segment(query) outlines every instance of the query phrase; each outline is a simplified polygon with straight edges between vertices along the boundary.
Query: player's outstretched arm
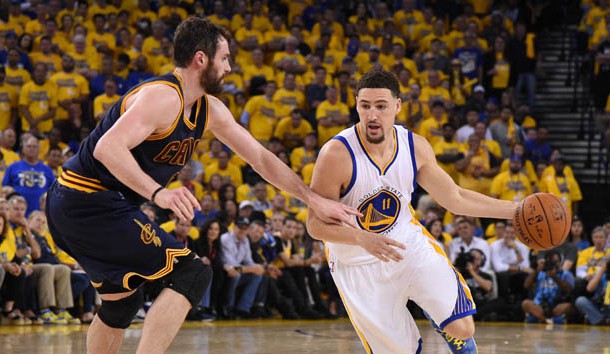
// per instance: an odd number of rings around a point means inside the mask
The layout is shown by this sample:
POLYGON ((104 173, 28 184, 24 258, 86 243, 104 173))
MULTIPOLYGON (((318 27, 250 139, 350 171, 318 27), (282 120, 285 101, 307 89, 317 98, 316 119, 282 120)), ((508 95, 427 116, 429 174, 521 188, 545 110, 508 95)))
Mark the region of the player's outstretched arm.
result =
MULTIPOLYGON (((98 160, 119 180, 128 187, 147 199, 151 199, 154 192, 161 186, 142 170, 130 151, 141 143, 153 133, 163 132, 170 128, 180 111, 181 102, 176 90, 166 85, 160 84, 147 86, 131 97, 127 104, 127 110, 109 130, 101 137, 96 146, 93 155, 98 160)), ((191 220, 194 216, 193 208, 200 208, 198 201, 185 187, 174 190, 165 189, 155 195, 155 201, 160 207, 170 209, 182 220, 191 220)))
POLYGON ((279 188, 295 196, 317 211, 320 218, 331 223, 347 223, 356 227, 350 215, 359 214, 354 209, 334 201, 321 197, 304 184, 299 176, 273 154, 256 141, 252 135, 236 122, 230 112, 222 102, 214 97, 208 95, 210 104, 210 113, 208 126, 217 138, 227 145, 253 167, 263 178, 279 188))
POLYGON ((473 191, 465 189, 457 185, 445 171, 438 165, 432 148, 425 138, 413 133, 416 156, 416 161, 418 170, 417 177, 417 183, 421 185, 440 205, 455 214, 482 217, 508 219, 512 218, 517 204, 514 202, 494 199, 473 191))
MULTIPOLYGON (((351 245, 358 245, 362 247, 368 252, 383 261, 400 261, 402 257, 395 247, 404 248, 402 244, 392 239, 360 229, 354 229, 339 225, 326 223, 322 220, 314 208, 310 207, 308 211, 307 229, 313 237, 320 240, 351 245)), ((338 141, 330 140, 321 150, 314 168, 311 187, 317 193, 324 197, 334 200, 338 200, 343 187, 348 185, 352 174, 352 167, 350 157, 344 145, 338 141)))

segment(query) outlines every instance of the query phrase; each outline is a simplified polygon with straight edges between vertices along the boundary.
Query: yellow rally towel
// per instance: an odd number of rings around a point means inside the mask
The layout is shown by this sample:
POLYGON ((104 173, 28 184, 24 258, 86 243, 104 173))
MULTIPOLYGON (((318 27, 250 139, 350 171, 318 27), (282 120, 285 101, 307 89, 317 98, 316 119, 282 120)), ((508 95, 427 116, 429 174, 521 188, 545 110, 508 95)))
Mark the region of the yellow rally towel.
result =
POLYGON ((526 55, 528 59, 535 59, 536 55, 535 53, 535 49, 534 40, 536 36, 534 33, 528 33, 526 36, 526 55))

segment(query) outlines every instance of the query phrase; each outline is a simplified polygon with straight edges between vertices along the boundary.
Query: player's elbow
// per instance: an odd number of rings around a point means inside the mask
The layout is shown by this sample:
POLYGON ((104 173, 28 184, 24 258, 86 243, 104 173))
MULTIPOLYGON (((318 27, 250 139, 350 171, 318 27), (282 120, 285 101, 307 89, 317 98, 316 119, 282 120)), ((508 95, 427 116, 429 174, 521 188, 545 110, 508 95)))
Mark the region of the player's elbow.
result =
POLYGON ((104 138, 106 137, 101 137, 98 141, 93 151, 93 157, 97 160, 103 163, 104 163, 111 154, 109 151, 111 147, 111 144, 106 140, 109 140, 104 138))
POLYGON ((319 221, 316 217, 312 215, 312 211, 310 208, 308 211, 308 216, 306 222, 306 226, 310 236, 314 239, 317 240, 322 241, 324 240, 320 237, 321 233, 320 228, 319 221))

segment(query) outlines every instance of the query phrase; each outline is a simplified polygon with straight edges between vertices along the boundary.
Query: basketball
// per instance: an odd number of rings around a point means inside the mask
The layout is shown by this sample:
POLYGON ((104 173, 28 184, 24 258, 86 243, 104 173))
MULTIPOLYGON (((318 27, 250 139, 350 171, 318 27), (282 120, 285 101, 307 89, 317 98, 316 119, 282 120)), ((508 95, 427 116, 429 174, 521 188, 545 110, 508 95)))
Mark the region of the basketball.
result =
POLYGON ((517 236, 522 243, 531 248, 537 250, 546 250, 554 248, 562 244, 566 238, 571 227, 571 221, 567 207, 560 199, 553 195, 548 193, 535 193, 524 198, 519 204, 515 211, 513 222, 517 236))

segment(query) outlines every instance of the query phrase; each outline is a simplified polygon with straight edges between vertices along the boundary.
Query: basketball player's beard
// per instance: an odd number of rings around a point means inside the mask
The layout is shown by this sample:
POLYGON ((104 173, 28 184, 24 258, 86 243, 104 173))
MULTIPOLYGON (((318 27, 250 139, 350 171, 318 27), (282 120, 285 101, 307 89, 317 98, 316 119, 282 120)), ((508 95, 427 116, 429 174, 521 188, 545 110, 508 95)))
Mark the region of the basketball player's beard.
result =
POLYGON ((376 138, 371 137, 367 132, 366 137, 367 142, 371 143, 372 144, 378 144, 382 143, 385 139, 385 134, 382 132, 380 136, 376 138))
POLYGON ((222 93, 223 89, 222 81, 224 77, 223 75, 219 78, 214 75, 216 70, 211 62, 209 62, 206 68, 200 75, 199 81, 202 87, 207 94, 211 94, 213 95, 222 93))

